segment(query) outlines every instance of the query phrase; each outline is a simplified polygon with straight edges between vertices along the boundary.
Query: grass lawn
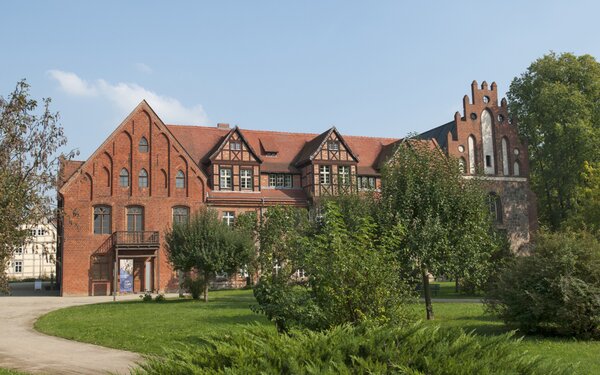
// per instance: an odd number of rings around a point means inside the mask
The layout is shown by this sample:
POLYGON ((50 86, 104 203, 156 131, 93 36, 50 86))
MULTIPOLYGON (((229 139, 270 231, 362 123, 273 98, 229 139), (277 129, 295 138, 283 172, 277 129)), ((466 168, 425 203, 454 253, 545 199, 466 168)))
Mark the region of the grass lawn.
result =
POLYGON ((436 282, 431 283, 430 285, 434 285, 436 284, 440 285, 439 292, 435 296, 432 292, 432 298, 453 299, 473 299, 478 300, 484 297, 480 294, 473 295, 469 294, 457 293, 455 287, 455 282, 451 281, 447 282, 436 282))
MULTIPOLYGON (((40 318, 35 325, 36 329, 45 333, 86 342, 144 353, 161 353, 164 348, 173 348, 183 344, 198 343, 208 336, 230 333, 241 329, 248 324, 256 324, 268 329, 275 329, 264 317, 253 313, 248 307, 255 302, 250 290, 211 292, 212 301, 207 304, 198 301, 186 300, 172 300, 162 303, 144 303, 140 301, 109 303, 66 308, 52 312, 40 318)), ((526 336, 523 341, 523 348, 533 354, 558 360, 565 363, 580 363, 579 370, 581 374, 600 373, 600 342, 532 336, 526 336)), ((510 331, 500 321, 484 314, 483 307, 480 303, 433 303, 436 320, 427 324, 439 324, 443 326, 459 326, 468 331, 473 331, 482 335, 493 335, 510 331)), ((420 318, 424 318, 424 304, 414 306, 420 318)))
POLYGON ((0 375, 27 375, 26 373, 13 370, 8 369, 0 368, 0 375))

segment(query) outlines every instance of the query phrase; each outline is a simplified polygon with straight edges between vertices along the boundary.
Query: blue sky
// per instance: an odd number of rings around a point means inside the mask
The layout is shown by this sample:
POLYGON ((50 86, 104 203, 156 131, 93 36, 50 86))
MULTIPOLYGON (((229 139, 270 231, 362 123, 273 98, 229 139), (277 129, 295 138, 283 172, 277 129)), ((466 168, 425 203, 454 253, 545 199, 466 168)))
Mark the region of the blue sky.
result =
POLYGON ((345 134, 400 137, 414 131, 423 131, 451 120, 454 112, 461 109, 462 95, 470 93, 471 80, 497 82, 503 94, 514 77, 522 73, 533 60, 551 51, 600 56, 599 2, 593 1, 330 1, 244 1, 201 2, 129 1, 16 1, 3 3, 0 15, 3 54, 0 58, 0 95, 6 96, 20 78, 27 78, 35 98, 51 97, 70 141, 67 149, 80 148, 82 158, 89 156, 142 98, 146 98, 166 123, 211 125, 224 121, 245 128, 319 133, 334 125, 345 134))

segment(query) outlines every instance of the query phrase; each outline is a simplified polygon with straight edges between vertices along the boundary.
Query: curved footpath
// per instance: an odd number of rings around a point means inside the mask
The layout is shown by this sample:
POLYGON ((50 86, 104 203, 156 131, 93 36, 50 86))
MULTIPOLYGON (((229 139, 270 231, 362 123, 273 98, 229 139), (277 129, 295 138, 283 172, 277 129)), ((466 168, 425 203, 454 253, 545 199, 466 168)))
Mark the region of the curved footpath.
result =
MULTIPOLYGON (((112 297, 63 297, 41 296, 13 296, 9 297, 0 297, 0 368, 8 368, 36 374, 105 374, 109 372, 120 374, 129 373, 129 369, 143 359, 139 354, 131 352, 107 348, 46 335, 34 330, 33 326, 36 319, 42 315, 53 310, 71 306, 112 301, 112 297)), ((131 299, 140 299, 136 295, 117 298, 120 300, 131 299)))

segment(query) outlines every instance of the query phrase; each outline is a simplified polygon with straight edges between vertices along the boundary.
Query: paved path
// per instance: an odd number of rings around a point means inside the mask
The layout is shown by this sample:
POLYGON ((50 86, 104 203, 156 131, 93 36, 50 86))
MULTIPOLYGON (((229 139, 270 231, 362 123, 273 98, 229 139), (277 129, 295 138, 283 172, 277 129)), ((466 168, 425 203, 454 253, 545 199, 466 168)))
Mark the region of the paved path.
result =
MULTIPOLYGON (((104 374, 111 372, 122 374, 128 373, 128 369, 141 359, 140 355, 130 352, 112 349, 45 335, 33 330, 33 324, 38 317, 50 311, 71 306, 112 301, 112 297, 67 297, 39 296, 22 296, 0 297, 0 368, 9 368, 37 374, 104 374)), ((138 299, 137 295, 118 298, 121 299, 138 299)))

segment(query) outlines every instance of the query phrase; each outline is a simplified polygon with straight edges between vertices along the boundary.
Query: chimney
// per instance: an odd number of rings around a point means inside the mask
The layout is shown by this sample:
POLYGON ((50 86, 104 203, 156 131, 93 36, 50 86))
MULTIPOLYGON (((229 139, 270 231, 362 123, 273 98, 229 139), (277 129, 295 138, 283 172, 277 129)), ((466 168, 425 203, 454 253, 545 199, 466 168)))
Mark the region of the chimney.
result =
POLYGON ((229 123, 218 123, 217 126, 217 128, 222 129, 229 129, 230 127, 229 123))

